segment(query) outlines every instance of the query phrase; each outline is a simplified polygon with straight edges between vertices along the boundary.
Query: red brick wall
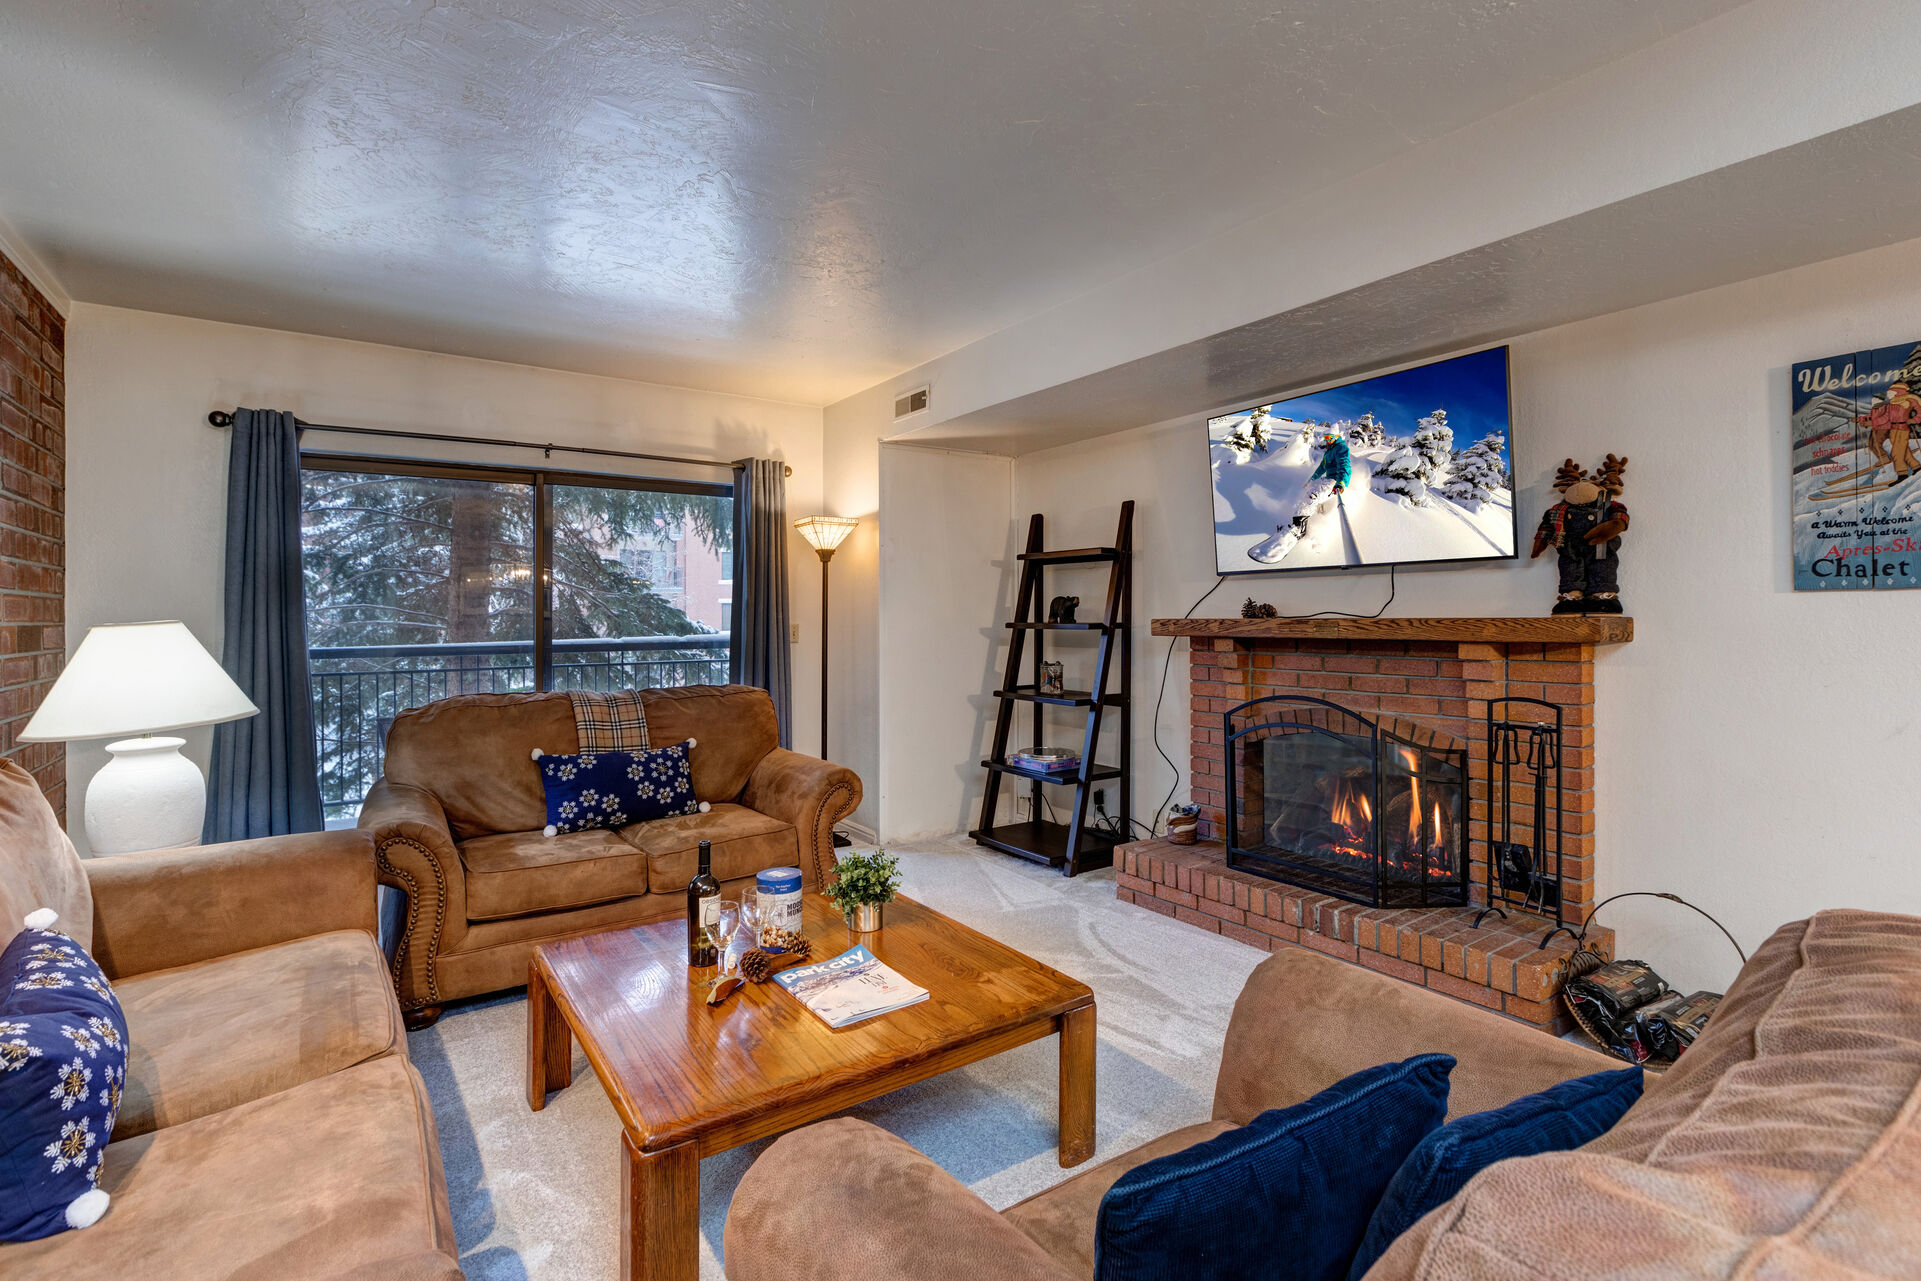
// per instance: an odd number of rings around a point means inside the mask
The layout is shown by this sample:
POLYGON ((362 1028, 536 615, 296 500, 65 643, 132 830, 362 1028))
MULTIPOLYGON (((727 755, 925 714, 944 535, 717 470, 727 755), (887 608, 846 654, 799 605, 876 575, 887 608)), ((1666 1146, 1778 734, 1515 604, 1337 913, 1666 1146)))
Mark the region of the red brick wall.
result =
POLYGON ((62 744, 19 744, 15 738, 58 674, 64 660, 64 320, 14 264, 0 254, 0 753, 29 769, 64 822, 65 752, 62 744))
MULTIPOLYGON (((1471 877, 1481 902, 1488 828, 1488 769, 1485 750, 1487 698, 1530 696, 1564 704, 1566 715, 1563 887, 1568 921, 1583 922, 1593 903, 1594 806, 1593 801, 1593 647, 1335 640, 1241 640, 1197 638, 1190 643, 1192 800, 1202 807, 1202 836, 1215 839, 1221 830, 1229 776, 1221 714, 1239 703, 1275 694, 1305 695, 1329 700, 1364 717, 1420 723, 1467 744, 1469 749, 1471 877)), ((1532 821, 1531 809, 1517 804, 1514 815, 1523 825, 1532 821)))

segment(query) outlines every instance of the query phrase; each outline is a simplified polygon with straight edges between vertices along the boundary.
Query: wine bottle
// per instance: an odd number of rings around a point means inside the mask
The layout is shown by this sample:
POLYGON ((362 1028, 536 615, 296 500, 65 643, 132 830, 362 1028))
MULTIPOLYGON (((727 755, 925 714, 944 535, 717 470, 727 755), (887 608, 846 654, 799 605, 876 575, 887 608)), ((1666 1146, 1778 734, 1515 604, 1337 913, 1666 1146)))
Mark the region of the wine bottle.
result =
POLYGON ((720 960, 715 931, 719 923, 721 896, 720 885, 711 873, 711 844, 703 839, 698 846, 698 872, 687 888, 687 917, 689 965, 694 968, 716 966, 720 960))

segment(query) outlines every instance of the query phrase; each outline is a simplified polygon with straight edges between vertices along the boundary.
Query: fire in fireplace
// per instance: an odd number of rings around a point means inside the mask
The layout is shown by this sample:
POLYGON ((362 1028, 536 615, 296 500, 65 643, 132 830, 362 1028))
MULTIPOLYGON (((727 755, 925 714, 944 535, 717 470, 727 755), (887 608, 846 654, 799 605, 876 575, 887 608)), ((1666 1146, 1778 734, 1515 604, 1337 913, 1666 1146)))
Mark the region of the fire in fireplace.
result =
POLYGON ((1395 907, 1458 905, 1467 902, 1466 830, 1467 752, 1424 741, 1320 699, 1284 694, 1241 704, 1225 714, 1225 735, 1236 777, 1227 799, 1227 863, 1265 876, 1370 905, 1395 907))

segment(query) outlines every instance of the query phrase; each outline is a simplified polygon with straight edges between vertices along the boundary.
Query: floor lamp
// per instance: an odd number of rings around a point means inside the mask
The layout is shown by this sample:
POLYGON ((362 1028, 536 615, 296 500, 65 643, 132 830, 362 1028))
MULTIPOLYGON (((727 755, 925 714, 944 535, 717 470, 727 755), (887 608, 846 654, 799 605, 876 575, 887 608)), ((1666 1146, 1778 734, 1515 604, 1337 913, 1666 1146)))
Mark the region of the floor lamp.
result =
POLYGON ((822 564, 821 625, 821 759, 827 759, 828 685, 828 565, 835 551, 859 524, 857 518, 817 515, 795 520, 795 527, 815 550, 822 564))

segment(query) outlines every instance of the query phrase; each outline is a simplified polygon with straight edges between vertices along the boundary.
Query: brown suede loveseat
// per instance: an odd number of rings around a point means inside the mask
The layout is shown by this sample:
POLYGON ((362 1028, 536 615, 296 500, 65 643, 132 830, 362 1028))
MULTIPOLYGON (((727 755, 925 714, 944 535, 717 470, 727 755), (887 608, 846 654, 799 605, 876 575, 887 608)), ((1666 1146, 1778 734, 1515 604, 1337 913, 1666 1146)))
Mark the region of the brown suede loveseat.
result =
POLYGON ((541 941, 668 918, 685 911, 685 889, 696 874, 697 842, 711 842, 714 876, 734 895, 766 867, 799 866, 807 889, 817 888, 833 866, 832 827, 857 807, 861 780, 844 767, 780 748, 775 708, 765 690, 744 686, 690 686, 642 691, 650 741, 659 748, 695 738, 690 757, 696 798, 712 806, 706 813, 547 837, 544 793, 533 751, 567 755, 579 749, 572 701, 566 693, 455 696, 399 715, 387 736, 385 777, 369 791, 358 822, 374 836, 381 881, 406 894, 406 914, 393 961, 394 983, 410 1026, 424 1026, 437 1018, 445 1001, 524 985, 533 948, 541 941))
POLYGON ((0 760, 0 947, 18 934, 28 913, 45 907, 59 913, 54 928, 85 944, 107 975, 127 1017, 129 1049, 120 1111, 102 1162, 100 1185, 112 1197, 105 1215, 92 1226, 31 1242, 0 1244, 0 1276, 10 1281, 130 1281, 134 1278, 328 1278, 340 1281, 459 1281, 459 1266, 434 1119, 420 1076, 409 1063, 402 1021, 375 935, 377 890, 371 842, 363 832, 333 832, 80 860, 29 774, 0 760))
MULTIPOLYGON (((1832 910, 1780 928, 1748 961, 1703 1036, 1609 1132, 1580 1150, 1499 1161, 1410 1228, 1366 1274, 1364 1281, 1706 1281, 1891 1281, 1921 1275, 1921 918, 1832 910)), ((1454 1055, 1449 1117, 1494 1108, 1565 1079, 1622 1066, 1616 1061, 1443 996, 1303 949, 1286 949, 1257 967, 1236 1005, 1226 1038, 1211 1120, 1159 1137, 998 1213, 906 1142, 856 1119, 831 1120, 784 1135, 751 1167, 732 1198, 723 1245, 730 1281, 903 1281, 943 1275, 982 1281, 1083 1281, 1093 1275, 1096 1220, 1103 1195, 1126 1170, 1246 1123, 1265 1109, 1292 1106, 1362 1068, 1436 1050, 1454 1055)))

